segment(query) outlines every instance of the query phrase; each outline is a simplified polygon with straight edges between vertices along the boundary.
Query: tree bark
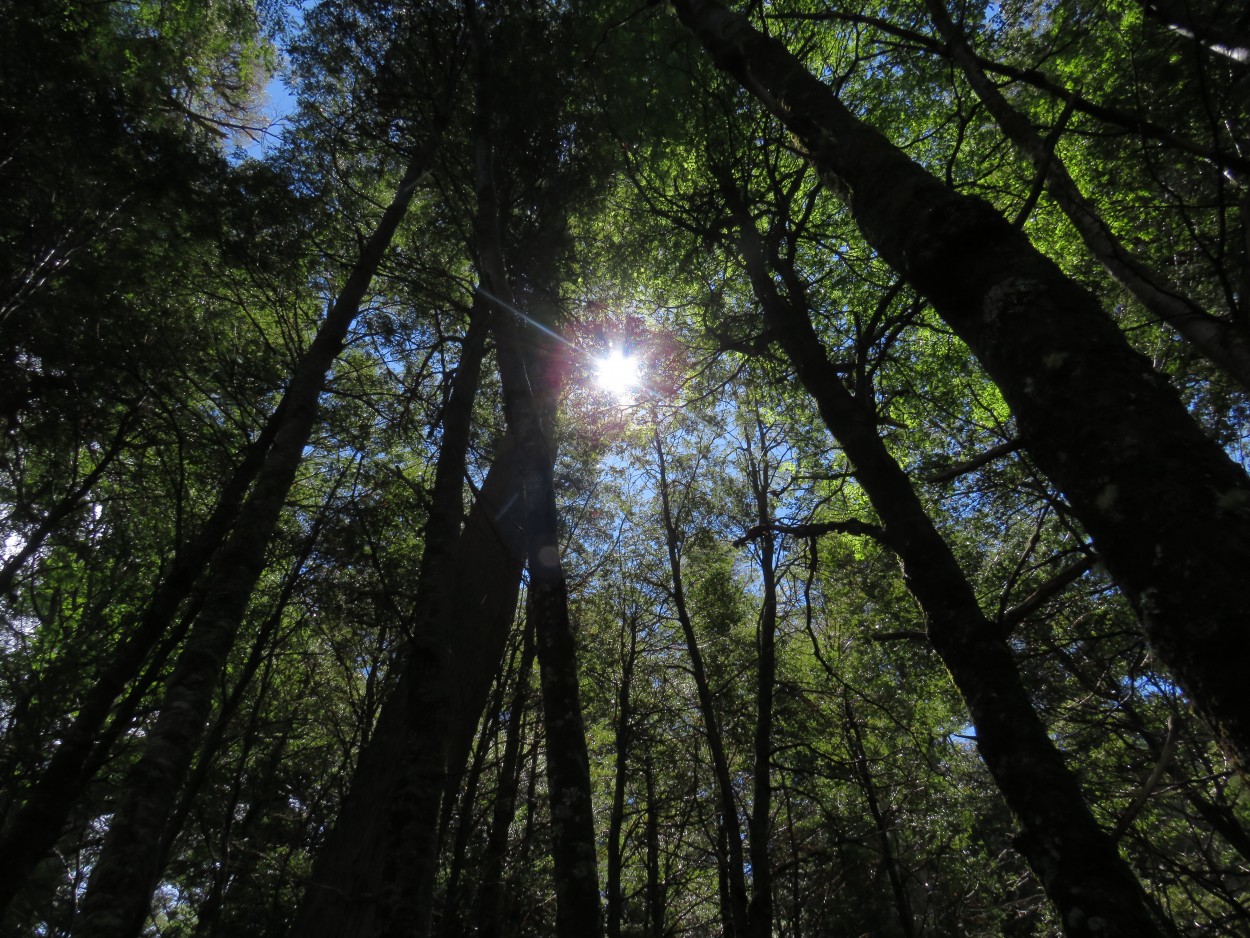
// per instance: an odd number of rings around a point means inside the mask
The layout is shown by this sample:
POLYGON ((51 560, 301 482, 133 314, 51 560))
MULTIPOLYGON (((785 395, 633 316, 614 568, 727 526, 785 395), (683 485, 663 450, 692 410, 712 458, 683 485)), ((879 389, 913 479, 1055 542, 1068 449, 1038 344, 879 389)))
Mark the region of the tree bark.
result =
POLYGON ((1119 586, 1133 605, 1159 658, 1168 665, 1242 772, 1250 775, 1250 696, 1244 693, 1243 667, 1250 658, 1250 629, 1245 628, 1244 574, 1250 567, 1250 478, 1198 427, 1168 384, 1128 344, 1093 296, 1076 285, 985 201, 952 192, 871 127, 860 121, 781 44, 713 0, 670 0, 679 15, 722 69, 736 78, 791 130, 824 183, 843 197, 869 244, 931 303, 939 315, 964 340, 1002 392, 1016 419, 1022 440, 1037 465, 1066 496, 1119 586))
POLYGON ((961 68, 973 90, 994 117, 1007 138, 1021 150, 1044 182, 1047 191, 1071 222, 1091 254, 1149 313, 1174 329, 1200 353, 1245 389, 1250 391, 1250 336, 1238 329, 1233 322, 1213 315, 1131 254, 1102 218, 1096 206, 1084 195, 1057 154, 986 76, 964 35, 948 15, 944 0, 926 0, 931 16, 957 65, 961 68))
MULTIPOLYGON (((452 646, 453 706, 459 717, 452 721, 447 751, 463 751, 469 744, 503 653, 515 614, 523 556, 518 466, 513 446, 505 439, 474 503, 455 548, 449 592, 462 600, 459 615, 449 616, 441 632, 452 646)), ((349 792, 333 828, 319 854, 295 920, 292 932, 310 938, 373 938, 379 933, 382 889, 392 849, 390 805, 402 780, 400 768, 408 735, 410 675, 405 670, 383 708, 372 739, 361 754, 349 792)), ((440 623, 424 623, 437 629, 440 623)))
POLYGON ((1022 830, 1015 842, 1059 912, 1069 938, 1099 938, 1162 935, 1143 889, 1089 810, 1078 786, 1033 708, 1002 630, 985 616, 955 556, 930 519, 908 479, 886 447, 869 412, 843 385, 808 317, 804 285, 791 265, 779 270, 788 295, 783 296, 773 280, 759 234, 733 181, 722 175, 720 183, 741 231, 740 244, 751 282, 766 319, 833 436, 837 439, 882 523, 887 543, 901 559, 907 586, 926 616, 929 638, 968 707, 976 730, 978 750, 1022 830))
POLYGON ((686 601, 679 549, 679 534, 672 509, 666 459, 657 424, 653 428, 653 443, 656 454, 661 514, 672 581, 672 600, 685 641, 715 779, 721 845, 725 916, 735 938, 746 938, 750 933, 749 896, 745 880, 741 828, 731 775, 713 695, 686 601))
POLYGON ((161 870, 160 843, 211 709, 215 686, 243 619, 254 587, 264 567, 266 552, 313 429, 327 373, 340 352, 373 277, 425 171, 429 153, 422 153, 410 163, 397 190, 310 346, 301 359, 282 401, 283 419, 234 530, 210 568, 205 607, 193 625, 167 684, 156 722, 146 738, 142 755, 127 775, 122 801, 112 819, 100 856, 93 869, 74 930, 76 938, 127 938, 140 932, 161 870))

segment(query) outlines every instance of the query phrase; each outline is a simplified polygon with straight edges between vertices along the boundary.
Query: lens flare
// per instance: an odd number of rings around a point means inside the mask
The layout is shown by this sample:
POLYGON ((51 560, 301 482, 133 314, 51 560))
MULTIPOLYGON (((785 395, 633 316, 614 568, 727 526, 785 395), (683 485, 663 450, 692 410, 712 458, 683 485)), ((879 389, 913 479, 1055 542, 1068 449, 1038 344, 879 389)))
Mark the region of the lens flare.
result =
POLYGON ((639 361, 636 357, 626 354, 621 348, 613 348, 608 355, 598 359, 596 363, 596 383, 600 389, 618 399, 627 399, 634 389, 640 385, 639 361))

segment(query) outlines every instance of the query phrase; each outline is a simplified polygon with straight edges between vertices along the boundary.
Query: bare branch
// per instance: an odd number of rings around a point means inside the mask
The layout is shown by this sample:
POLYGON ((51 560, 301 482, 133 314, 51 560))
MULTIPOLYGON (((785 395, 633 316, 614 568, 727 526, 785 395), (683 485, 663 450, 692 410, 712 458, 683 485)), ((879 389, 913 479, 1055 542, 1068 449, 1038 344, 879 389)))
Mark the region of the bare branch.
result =
POLYGON ((1083 557, 1060 571, 1021 602, 1003 613, 999 621, 1004 631, 1009 632, 1035 611, 1086 573, 1095 563, 1095 557, 1083 557))
POLYGON ((768 533, 785 534, 801 537, 813 538, 832 533, 840 533, 871 538, 886 546, 892 546, 889 537, 883 528, 854 519, 849 520, 799 525, 790 525, 776 522, 754 526, 748 529, 743 536, 733 542, 735 547, 742 547, 768 533))
POLYGON ((934 484, 947 482, 974 471, 991 462, 1001 457, 1015 452, 1022 448, 1023 442, 1017 438, 1000 444, 968 460, 954 465, 925 477, 923 481, 934 484))
POLYGON ((1119 841, 1159 784, 1174 754, 1177 745, 1178 729, 1178 722, 1174 713, 1169 718, 1166 738, 1158 760, 1151 774, 1138 790, 1129 807, 1121 817, 1110 835, 1113 841, 1119 841))

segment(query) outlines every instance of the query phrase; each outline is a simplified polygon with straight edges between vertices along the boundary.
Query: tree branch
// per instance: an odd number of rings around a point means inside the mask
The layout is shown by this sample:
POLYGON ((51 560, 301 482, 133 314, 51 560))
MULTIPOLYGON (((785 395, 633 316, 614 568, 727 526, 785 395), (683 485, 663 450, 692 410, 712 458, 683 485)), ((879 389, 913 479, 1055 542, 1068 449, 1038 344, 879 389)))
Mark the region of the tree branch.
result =
MULTIPOLYGON (((1243 175, 1250 175, 1250 160, 1220 148, 1205 145, 1180 136, 1167 127, 1132 113, 1093 102, 1060 84, 1036 68, 1022 68, 976 56, 976 62, 985 70, 1029 85, 1067 103, 1075 110, 1106 123, 1136 133, 1208 161, 1221 168, 1243 175)), ((765 18, 779 19, 834 20, 869 26, 918 46, 932 53, 950 58, 951 50, 945 43, 933 37, 871 15, 826 11, 818 13, 795 13, 771 14, 765 18)))
POLYGON ((1129 807, 1121 817, 1110 835, 1113 841, 1119 841, 1159 784, 1175 752, 1178 735, 1178 722, 1174 713, 1169 716, 1167 735, 1158 760, 1151 774, 1138 790, 1129 807))
POLYGON ((871 538, 888 547, 892 547, 891 541, 885 530, 877 526, 855 519, 848 519, 843 521, 839 521, 798 525, 790 525, 777 522, 757 525, 748 529, 743 536, 733 542, 735 547, 742 547, 768 533, 785 534, 801 537, 813 538, 832 533, 840 533, 871 538))
POLYGON ((1011 631, 1027 617, 1086 573, 1095 564, 1095 557, 1083 557, 1060 571, 1021 602, 1003 613, 999 621, 1005 633, 1011 631))
POLYGON ((925 477, 923 481, 934 484, 948 482, 976 470, 1001 457, 1015 452, 1022 448, 1023 442, 1017 438, 997 445, 970 459, 954 465, 925 477))

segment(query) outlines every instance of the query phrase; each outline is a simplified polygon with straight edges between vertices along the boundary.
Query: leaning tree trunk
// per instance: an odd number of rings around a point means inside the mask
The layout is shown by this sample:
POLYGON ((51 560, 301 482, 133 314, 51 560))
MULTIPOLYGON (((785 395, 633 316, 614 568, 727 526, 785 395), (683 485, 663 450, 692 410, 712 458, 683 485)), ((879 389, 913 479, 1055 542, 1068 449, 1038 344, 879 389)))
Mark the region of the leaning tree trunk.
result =
POLYGON ((94 866, 74 932, 76 938, 126 938, 140 931, 161 871, 161 842, 211 709, 216 684, 265 563, 265 555, 315 424, 320 396, 328 372, 342 348, 375 273, 424 174, 429 154, 423 153, 411 160, 391 204, 387 207, 310 346, 301 359, 282 402, 283 419, 232 534, 209 569, 204 609, 193 625, 167 684, 157 720, 145 740, 142 755, 127 775, 122 800, 111 821, 101 854, 94 866))
POLYGON ((931 16, 956 63, 960 66, 974 91, 993 116, 1006 136, 1025 154, 1056 204, 1066 215, 1092 255, 1150 314, 1174 329, 1200 353, 1245 389, 1250 391, 1250 336, 1232 322, 1208 312, 1175 286, 1164 281, 1126 248, 1102 217, 1096 206, 1086 197, 1051 146, 1036 132, 1028 118, 1015 109, 995 84, 989 80, 962 31, 952 22, 944 0, 926 0, 931 16))
MULTIPOLYGON (((142 614, 82 700, 72 721, 61 735, 55 752, 0 835, 0 915, 6 910, 42 858, 51 851, 64 830, 67 819, 98 766, 103 763, 111 745, 125 728, 125 716, 134 706, 124 706, 114 714, 116 700, 144 669, 155 675, 174 641, 180 638, 189 617, 178 623, 180 610, 237 519, 244 496, 260 470, 286 410, 281 402, 224 486, 213 511, 197 534, 177 555, 168 573, 161 579, 142 614), (114 719, 107 732, 102 732, 112 713, 114 719)), ((91 627, 103 631, 106 627, 101 612, 91 627)))
POLYGON ((985 201, 955 193, 841 104, 833 90, 812 76, 781 42, 757 32, 746 19, 712 0, 670 0, 678 14, 723 70, 735 77, 790 129, 825 184, 843 196, 868 243, 918 290, 970 348, 1002 392, 1017 421, 1019 433, 1038 467, 1054 481, 1091 535, 1106 566, 1133 605, 1157 654, 1171 669, 1241 771, 1250 776, 1250 695, 1244 694, 1244 670, 1250 654, 1243 584, 1250 561, 1250 479, 1193 421, 1172 389, 1129 344, 1092 295, 1075 284, 985 201))
POLYGON ((1002 628, 983 614, 974 591, 945 539, 937 531, 906 476, 879 435, 874 417, 846 388, 829 360, 809 318, 803 283, 791 265, 779 271, 789 295, 781 295, 765 259, 764 246, 745 205, 730 179, 721 181, 741 231, 740 243, 755 294, 774 333, 833 436, 837 439, 884 527, 878 538, 899 556, 908 588, 925 614, 929 637, 969 709, 976 732, 978 750, 1022 830, 1015 843, 1059 912, 1069 938, 1102 938, 1162 935, 1144 891, 1108 836, 1100 828, 1026 693, 1002 628))

